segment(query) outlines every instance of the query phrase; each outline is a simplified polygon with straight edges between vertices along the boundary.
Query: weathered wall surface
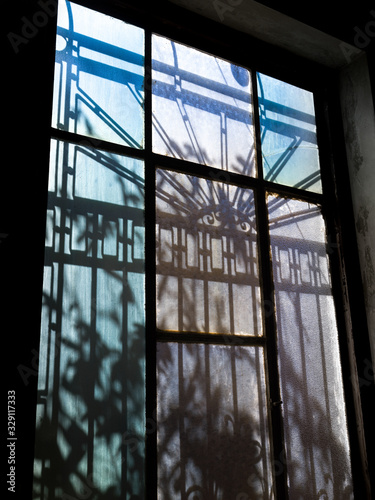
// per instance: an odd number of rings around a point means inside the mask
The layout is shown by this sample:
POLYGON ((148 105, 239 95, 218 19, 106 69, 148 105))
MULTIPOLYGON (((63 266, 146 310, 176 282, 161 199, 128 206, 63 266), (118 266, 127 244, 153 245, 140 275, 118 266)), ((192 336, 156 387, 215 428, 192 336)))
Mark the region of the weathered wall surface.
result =
POLYGON ((344 122, 347 155, 348 159, 355 219, 360 259, 365 296, 368 326, 373 357, 375 360, 375 117, 368 72, 366 56, 362 56, 341 71, 341 86, 340 93, 344 122))

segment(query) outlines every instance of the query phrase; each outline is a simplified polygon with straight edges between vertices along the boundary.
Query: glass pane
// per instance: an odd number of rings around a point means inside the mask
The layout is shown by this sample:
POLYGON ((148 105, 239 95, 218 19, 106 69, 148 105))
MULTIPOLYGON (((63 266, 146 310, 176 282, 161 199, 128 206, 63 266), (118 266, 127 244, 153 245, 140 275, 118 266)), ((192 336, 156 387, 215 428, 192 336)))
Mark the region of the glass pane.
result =
POLYGON ((34 478, 34 498, 46 500, 54 498, 81 498, 91 490, 97 499, 143 498, 144 489, 145 378, 144 313, 144 242, 136 236, 144 226, 143 162, 137 160, 63 142, 52 141, 49 184, 39 372, 34 478), (130 431, 133 436, 130 449, 130 431))
POLYGON ((174 499, 219 500, 238 499, 267 500, 273 498, 271 463, 267 416, 265 372, 263 350, 259 348, 193 344, 159 343, 157 357, 158 475, 158 500, 174 499))
POLYGON ((255 176, 255 157, 250 74, 248 70, 194 49, 155 35, 152 40, 153 96, 153 148, 154 152, 212 166, 229 171, 255 176))
POLYGON ((157 327, 165 330, 258 335, 262 335, 262 324, 260 300, 254 196, 252 190, 168 171, 158 170, 156 179, 157 183, 156 223, 157 255, 157 327))
POLYGON ((261 131, 261 137, 264 179, 271 181, 320 193, 321 189, 320 170, 316 132, 315 115, 313 93, 262 74, 257 74, 259 101, 259 107, 261 131))
POLYGON ((143 30, 110 17, 75 4, 60 0, 58 14, 52 127, 104 140, 139 148, 143 147, 143 132, 144 34, 143 30))
POLYGON ((307 500, 319 498, 351 498, 351 473, 350 456, 337 331, 333 298, 331 292, 328 258, 326 252, 325 223, 318 207, 301 201, 289 200, 272 196, 268 199, 279 346, 279 356, 290 493, 290 498, 303 498, 307 500))

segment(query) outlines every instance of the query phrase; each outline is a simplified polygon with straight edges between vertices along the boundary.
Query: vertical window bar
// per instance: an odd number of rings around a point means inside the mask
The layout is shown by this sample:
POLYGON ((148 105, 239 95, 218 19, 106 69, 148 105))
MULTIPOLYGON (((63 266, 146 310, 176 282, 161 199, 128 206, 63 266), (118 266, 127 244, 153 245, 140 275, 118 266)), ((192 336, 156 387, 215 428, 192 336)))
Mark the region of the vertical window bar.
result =
POLYGON ((147 498, 154 498, 157 486, 157 480, 156 411, 156 296, 156 272, 155 257, 156 253, 155 240, 155 168, 152 157, 152 32, 146 28, 145 33, 145 69, 144 92, 145 144, 145 215, 145 226, 146 230, 145 245, 146 297, 146 327, 145 331, 146 339, 146 431, 146 494, 147 498))
POLYGON ((263 171, 263 164, 261 146, 261 131, 260 122, 259 103, 258 94, 257 73, 254 68, 250 71, 252 82, 252 88, 253 110, 254 127, 255 137, 255 141, 254 145, 256 149, 255 153, 256 157, 257 173, 257 177, 261 182, 264 178, 263 171))
POLYGON ((259 189, 256 193, 255 200, 258 224, 263 230, 258 231, 260 263, 260 270, 263 308, 264 312, 265 333, 267 341, 266 349, 269 389, 269 400, 272 436, 275 491, 275 497, 279 499, 288 499, 288 494, 284 439, 284 431, 282 419, 282 408, 279 372, 278 367, 276 314, 274 296, 274 290, 271 257, 271 248, 270 237, 268 229, 269 225, 266 198, 267 194, 264 185, 261 146, 261 136, 257 87, 257 72, 252 70, 253 106, 255 129, 255 139, 259 185, 259 189))

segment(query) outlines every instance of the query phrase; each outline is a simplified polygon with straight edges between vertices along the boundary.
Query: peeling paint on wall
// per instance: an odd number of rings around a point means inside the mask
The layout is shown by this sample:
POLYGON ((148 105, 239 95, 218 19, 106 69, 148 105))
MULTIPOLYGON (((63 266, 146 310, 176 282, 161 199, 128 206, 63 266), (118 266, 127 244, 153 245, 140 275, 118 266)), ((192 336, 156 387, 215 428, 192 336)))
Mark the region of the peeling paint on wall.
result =
POLYGON ((361 206, 359 209, 359 212, 356 219, 356 226, 358 233, 363 235, 364 237, 368 231, 368 225, 367 221, 369 214, 369 212, 366 207, 361 206))
POLYGON ((345 87, 346 105, 343 109, 344 119, 346 123, 345 132, 345 139, 347 147, 350 152, 350 157, 355 173, 358 173, 363 163, 364 159, 360 149, 360 142, 358 137, 357 124, 355 116, 358 105, 358 100, 355 91, 355 87, 350 73, 345 73, 345 87))
POLYGON ((364 279, 366 284, 365 289, 365 298, 367 303, 366 306, 371 306, 372 299, 375 295, 375 270, 373 261, 372 256, 372 250, 370 246, 366 244, 365 251, 365 266, 364 279))
POLYGON ((342 112, 347 155, 356 228, 362 280, 364 291, 367 319, 374 365, 375 365, 375 195, 375 147, 375 118, 366 57, 361 57, 341 71, 341 96, 342 112))

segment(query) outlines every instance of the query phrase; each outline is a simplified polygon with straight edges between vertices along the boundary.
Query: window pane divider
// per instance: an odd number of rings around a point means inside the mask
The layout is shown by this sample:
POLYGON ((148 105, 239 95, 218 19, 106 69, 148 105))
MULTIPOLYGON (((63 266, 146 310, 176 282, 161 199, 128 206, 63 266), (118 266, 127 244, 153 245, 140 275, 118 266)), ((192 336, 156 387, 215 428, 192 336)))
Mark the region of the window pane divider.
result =
MULTIPOLYGON (((266 359, 268 378, 268 397, 271 402, 281 401, 281 393, 278 360, 276 310, 271 255, 271 246, 269 230, 262 230, 258 232, 259 250, 259 260, 261 283, 265 335, 267 339, 266 352, 266 359)), ((258 224, 258 228, 269 228, 269 223, 267 205, 267 184, 263 179, 263 171, 261 145, 260 124, 256 72, 251 71, 254 108, 255 138, 257 167, 261 186, 255 193, 255 202, 258 224)), ((271 425, 271 439, 274 463, 285 455, 284 429, 282 411, 282 405, 273 406, 270 413, 271 425)), ((288 499, 287 468, 286 464, 278 474, 274 469, 275 497, 279 499, 288 499)))
POLYGON ((154 153, 150 153, 148 149, 139 149, 82 135, 72 132, 65 131, 51 127, 51 138, 91 148, 141 159, 148 157, 148 163, 152 164, 154 169, 159 168, 196 176, 247 188, 265 190, 267 193, 313 203, 319 205, 324 205, 324 195, 322 194, 304 190, 257 178, 234 173, 219 169, 213 166, 200 164, 176 158, 168 157, 154 153))
POLYGON ((156 329, 156 338, 158 342, 196 343, 222 345, 235 346, 265 346, 267 341, 266 337, 262 336, 240 335, 217 333, 205 333, 184 331, 180 332, 162 330, 160 329, 156 329))
POLYGON ((264 180, 254 177, 247 176, 230 172, 206 165, 199 164, 180 159, 172 158, 156 154, 152 154, 153 162, 157 168, 168 170, 203 178, 207 178, 208 180, 221 182, 234 185, 241 187, 264 191, 267 193, 313 203, 319 205, 324 205, 324 197, 322 194, 304 190, 264 180))
POLYGON ((296 199, 312 203, 319 205, 323 205, 324 201, 324 197, 322 194, 304 190, 268 181, 263 180, 263 189, 269 194, 271 194, 292 199, 296 199))
POLYGON ((157 392, 156 365, 156 339, 153 333, 156 328, 156 263, 155 259, 156 249, 155 221, 156 217, 156 189, 155 168, 152 152, 152 55, 151 45, 152 33, 150 29, 145 28, 144 77, 144 142, 145 148, 144 152, 145 168, 145 284, 145 331, 146 353, 146 399, 145 403, 146 419, 146 427, 148 422, 153 422, 154 432, 146 432, 147 436, 145 447, 146 455, 145 459, 146 498, 154 498, 157 490, 157 392))
POLYGON ((131 147, 124 145, 106 141, 92 137, 78 134, 74 132, 69 132, 51 127, 51 133, 50 135, 51 139, 55 139, 90 148, 109 152, 140 159, 144 159, 145 155, 145 150, 131 147))

